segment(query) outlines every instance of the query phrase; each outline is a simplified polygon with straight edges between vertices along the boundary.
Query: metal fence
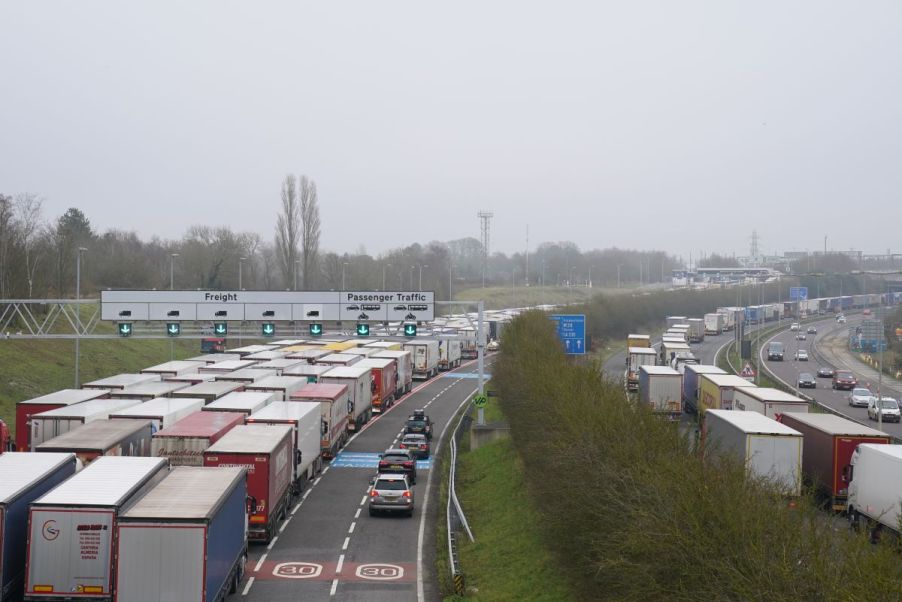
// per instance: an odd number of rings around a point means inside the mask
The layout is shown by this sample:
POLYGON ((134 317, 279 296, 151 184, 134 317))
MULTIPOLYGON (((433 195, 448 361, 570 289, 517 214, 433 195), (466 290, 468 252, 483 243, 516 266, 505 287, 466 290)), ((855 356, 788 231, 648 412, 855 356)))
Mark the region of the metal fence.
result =
POLYGON ((464 595, 464 575, 460 565, 458 547, 458 534, 463 530, 471 542, 475 541, 474 537, 456 494, 456 466, 458 450, 458 446, 464 435, 468 432, 472 419, 473 407, 471 403, 462 414, 453 432, 449 443, 450 453, 447 506, 446 511, 446 522, 450 572, 456 593, 460 595, 464 595))

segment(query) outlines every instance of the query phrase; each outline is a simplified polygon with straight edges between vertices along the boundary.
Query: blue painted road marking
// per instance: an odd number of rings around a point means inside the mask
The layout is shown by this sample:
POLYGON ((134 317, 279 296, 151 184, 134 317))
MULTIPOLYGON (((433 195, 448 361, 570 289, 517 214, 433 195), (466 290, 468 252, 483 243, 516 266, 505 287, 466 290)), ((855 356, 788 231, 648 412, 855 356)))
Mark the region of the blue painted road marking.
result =
MULTIPOLYGON (((366 468, 373 469, 378 467, 379 457, 379 453, 341 452, 332 460, 331 466, 338 468, 366 468)), ((416 460, 417 469, 430 469, 432 464, 431 457, 424 460, 416 460)))
MULTIPOLYGON (((447 372, 441 374, 441 377, 448 378, 476 379, 478 379, 478 373, 453 373, 447 372)), ((484 375, 485 380, 489 380, 492 376, 486 372, 484 375)))

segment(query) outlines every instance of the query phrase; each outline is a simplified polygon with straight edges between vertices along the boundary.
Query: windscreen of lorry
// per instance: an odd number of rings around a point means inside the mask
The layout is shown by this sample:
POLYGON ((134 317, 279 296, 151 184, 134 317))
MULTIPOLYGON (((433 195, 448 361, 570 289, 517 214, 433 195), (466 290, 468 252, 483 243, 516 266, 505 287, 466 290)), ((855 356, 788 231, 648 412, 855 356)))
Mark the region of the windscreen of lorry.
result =
POLYGON ((782 353, 783 351, 783 344, 778 342, 775 342, 770 344, 770 351, 773 352, 778 353, 782 353))

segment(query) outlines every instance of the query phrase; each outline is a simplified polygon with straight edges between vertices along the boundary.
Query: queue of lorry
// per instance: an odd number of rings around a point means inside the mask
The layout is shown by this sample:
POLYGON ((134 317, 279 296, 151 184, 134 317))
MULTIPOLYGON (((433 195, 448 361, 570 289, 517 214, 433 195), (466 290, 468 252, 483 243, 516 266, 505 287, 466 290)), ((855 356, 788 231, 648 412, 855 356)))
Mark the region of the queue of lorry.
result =
MULTIPOLYGON (((653 346, 649 335, 632 334, 628 336, 625 380, 628 391, 637 391, 637 401, 663 417, 677 421, 684 412, 698 415, 697 450, 705 456, 726 454, 741 462, 750 478, 767 481, 777 491, 790 498, 800 495, 806 485, 813 489, 828 509, 846 514, 853 529, 867 529, 875 541, 885 530, 900 534, 902 499, 902 445, 894 444, 891 435, 834 414, 809 413, 809 401, 777 389, 756 386, 750 379, 727 373, 717 366, 700 364, 686 347, 708 336, 716 336, 744 321, 766 321, 780 318, 784 311, 799 311, 799 302, 783 306, 727 307, 705 315, 701 323, 704 333, 699 333, 699 322, 682 316, 667 317, 667 328, 659 344, 653 346)), ((802 302, 805 308, 842 310, 847 308, 841 298, 802 302)), ((852 299, 866 307, 871 298, 852 299)))
POLYGON ((68 599, 74 592, 80 600, 221 600, 238 586, 246 562, 248 541, 271 542, 290 508, 325 465, 372 416, 386 411, 412 389, 413 379, 426 379, 461 365, 463 345, 459 338, 418 339, 400 341, 356 340, 289 341, 245 347, 152 366, 135 375, 118 375, 16 404, 15 450, 0 454, 0 600, 25 598, 28 602, 68 599))

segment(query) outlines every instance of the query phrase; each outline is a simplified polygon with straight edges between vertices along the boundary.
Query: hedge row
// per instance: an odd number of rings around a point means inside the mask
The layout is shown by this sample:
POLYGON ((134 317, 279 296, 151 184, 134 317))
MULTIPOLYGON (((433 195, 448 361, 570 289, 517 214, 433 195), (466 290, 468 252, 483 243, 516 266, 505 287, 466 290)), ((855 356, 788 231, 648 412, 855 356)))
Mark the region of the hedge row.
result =
POLYGON ((733 460, 712 453, 704 462, 691 452, 693 436, 628 403, 621 389, 603 380, 596 366, 572 366, 561 352, 547 315, 532 311, 514 320, 506 331, 504 349, 492 372, 510 426, 513 442, 524 463, 528 487, 541 512, 544 537, 558 559, 561 570, 571 574, 583 599, 654 600, 765 600, 902 599, 902 561, 890 544, 874 546, 846 529, 844 520, 821 512, 809 496, 796 501, 793 508, 764 482, 746 479, 743 467, 733 460))

